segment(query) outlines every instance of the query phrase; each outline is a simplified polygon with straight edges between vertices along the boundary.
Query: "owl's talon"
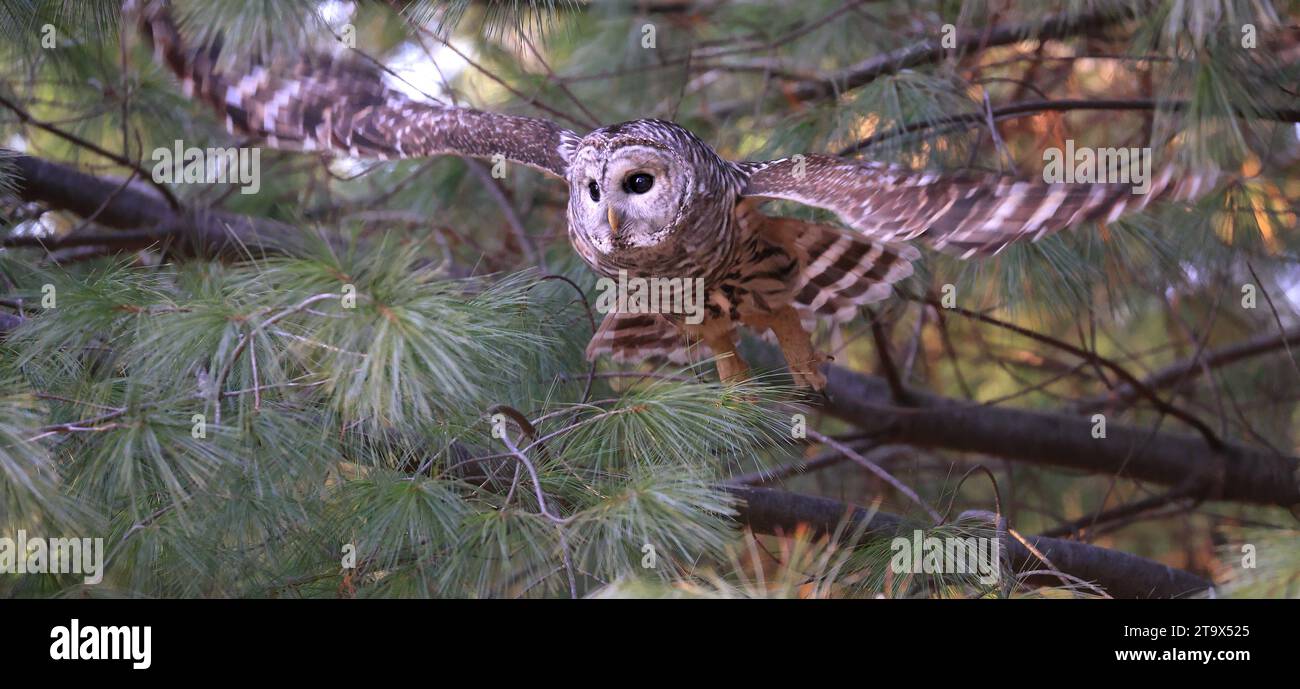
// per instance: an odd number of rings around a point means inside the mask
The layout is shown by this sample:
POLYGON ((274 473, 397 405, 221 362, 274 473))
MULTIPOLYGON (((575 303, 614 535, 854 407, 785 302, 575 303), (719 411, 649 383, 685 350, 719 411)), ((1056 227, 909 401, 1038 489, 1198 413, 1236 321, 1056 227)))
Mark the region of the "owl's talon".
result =
POLYGON ((815 389, 811 387, 803 387, 799 389, 799 402, 814 408, 828 406, 830 403, 829 395, 825 389, 815 389))
POLYGON ((752 404, 756 404, 760 401, 757 395, 750 392, 735 392, 751 379, 748 368, 744 364, 743 360, 739 361, 737 355, 718 359, 717 363, 719 378, 725 397, 737 401, 752 404))
POLYGON ((731 354, 722 356, 717 359, 716 365, 720 381, 724 383, 732 384, 743 382, 749 378, 749 371, 746 364, 736 353, 732 352, 731 354))

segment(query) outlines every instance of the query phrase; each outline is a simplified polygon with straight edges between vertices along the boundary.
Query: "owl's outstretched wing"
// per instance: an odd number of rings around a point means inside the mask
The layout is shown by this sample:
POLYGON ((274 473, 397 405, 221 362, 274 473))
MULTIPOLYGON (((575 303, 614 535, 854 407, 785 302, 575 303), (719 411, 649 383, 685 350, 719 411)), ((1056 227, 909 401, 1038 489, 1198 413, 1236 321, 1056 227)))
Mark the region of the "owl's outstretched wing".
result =
POLYGON ((1192 199, 1212 189, 1218 178, 1213 172, 1177 176, 1168 168, 1153 176, 1145 194, 1135 194, 1131 183, 1053 183, 1019 180, 993 175, 916 172, 884 164, 820 155, 808 155, 766 162, 736 164, 749 177, 742 195, 789 200, 831 210, 847 225, 883 242, 920 239, 936 248, 965 257, 992 255, 1014 241, 1039 238, 1075 224, 1096 220, 1113 221, 1126 212, 1140 210, 1156 199, 1192 199))
POLYGON ((185 95, 202 99, 214 107, 231 132, 261 138, 272 148, 331 151, 360 158, 391 159, 450 155, 489 158, 499 156, 563 178, 572 151, 580 138, 573 132, 543 119, 505 115, 415 101, 385 86, 378 72, 369 65, 320 55, 306 56, 294 67, 279 73, 257 66, 246 74, 229 75, 217 70, 218 44, 191 50, 185 46, 166 0, 129 0, 123 10, 137 15, 142 35, 153 44, 155 55, 181 79, 185 95))

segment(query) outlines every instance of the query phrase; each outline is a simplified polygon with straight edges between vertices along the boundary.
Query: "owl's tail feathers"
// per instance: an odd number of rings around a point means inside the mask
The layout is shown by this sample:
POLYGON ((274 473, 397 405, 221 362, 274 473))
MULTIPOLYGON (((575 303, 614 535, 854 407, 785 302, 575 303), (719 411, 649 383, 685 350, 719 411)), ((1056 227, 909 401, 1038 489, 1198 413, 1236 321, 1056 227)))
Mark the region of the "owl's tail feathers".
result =
POLYGON ((623 363, 637 363, 649 360, 665 359, 670 362, 683 365, 693 363, 710 358, 713 354, 704 342, 690 343, 674 325, 660 315, 652 313, 647 314, 611 312, 607 314, 586 349, 586 357, 591 361, 607 354, 613 361, 623 363))
POLYGON ((794 239, 796 249, 800 254, 801 268, 795 292, 795 306, 805 315, 827 318, 834 323, 849 321, 858 315, 860 306, 886 299, 891 293, 893 284, 913 274, 912 262, 920 258, 920 252, 911 246, 893 245, 871 240, 860 234, 830 226, 802 223, 801 231, 794 239))

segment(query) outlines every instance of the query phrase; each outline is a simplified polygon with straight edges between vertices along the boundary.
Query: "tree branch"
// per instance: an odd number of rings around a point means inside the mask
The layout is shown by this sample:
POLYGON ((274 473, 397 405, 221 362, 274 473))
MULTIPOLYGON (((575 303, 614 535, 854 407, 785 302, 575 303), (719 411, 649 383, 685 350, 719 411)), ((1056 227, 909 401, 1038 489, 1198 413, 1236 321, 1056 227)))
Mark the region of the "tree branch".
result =
MULTIPOLYGON (((1212 589, 1211 582, 1195 575, 1141 557, 1077 542, 1039 536, 1027 536, 1026 541, 1063 573, 1095 584, 1116 598, 1170 598, 1192 595, 1212 589)), ((757 532, 772 534, 791 534, 801 523, 810 527, 819 535, 835 534, 837 526, 847 518, 858 524, 867 521, 864 535, 876 538, 909 535, 914 527, 900 517, 824 498, 797 494, 771 489, 728 485, 725 489, 743 501, 738 507, 738 519, 757 532)), ((1012 568, 1018 572, 1046 569, 1041 560, 1022 543, 1008 538, 1001 542, 1009 556, 1012 568)), ((1060 583, 1056 576, 1045 573, 1027 578, 1028 583, 1054 585, 1060 583)))
MULTIPOLYGON (((957 35, 954 49, 944 48, 939 36, 870 58, 824 78, 797 83, 780 95, 787 100, 803 102, 833 97, 868 84, 880 77, 905 69, 939 62, 949 55, 964 53, 1018 42, 1030 37, 1042 40, 1057 39, 1085 33, 1126 20, 1132 16, 1129 8, 1112 6, 1081 14, 1061 13, 1040 21, 966 32, 957 35)), ((752 101, 737 100, 722 103, 712 109, 710 114, 715 117, 724 118, 752 108, 752 101)))
MULTIPOLYGON (((983 454, 1034 464, 1077 470, 1093 474, 1114 475, 1176 487, 1191 481, 1211 491, 1214 499, 1279 506, 1300 505, 1300 458, 1227 441, 1217 454, 1202 437, 1107 422, 1105 438, 1092 438, 1092 420, 1084 416, 982 405, 909 388, 915 406, 897 407, 886 380, 829 364, 823 369, 827 377, 825 413, 855 425, 875 441, 983 454)), ((763 345, 746 350, 746 358, 756 365, 775 370, 781 366, 780 354, 774 347, 763 345)))
MULTIPOLYGON (((1045 112, 1096 111, 1154 111, 1179 112, 1187 109, 1188 104, 1184 101, 1158 101, 1154 99, 1059 99, 1016 102, 997 107, 987 111, 961 114, 912 123, 867 137, 836 152, 840 156, 848 156, 866 149, 883 141, 927 129, 936 129, 950 125, 983 123, 989 120, 998 121, 1045 112)), ((1257 117, 1284 122, 1300 122, 1300 109, 1291 108, 1259 113, 1247 113, 1240 110, 1235 111, 1242 117, 1257 117)))
POLYGON ((1218 454, 1200 437, 1107 423, 1105 438, 1092 438, 1092 423, 1088 417, 977 405, 913 390, 916 406, 907 408, 894 407, 888 386, 883 380, 829 365, 826 411, 871 433, 878 433, 881 441, 988 454, 1014 460, 1150 481, 1176 487, 1193 478, 1217 484, 1213 477, 1219 470, 1223 472, 1215 499, 1286 506, 1300 503, 1300 485, 1296 482, 1300 459, 1234 443, 1225 443, 1218 454))
POLYGON ((50 251, 74 247, 102 246, 126 249, 145 247, 165 241, 170 238, 170 234, 153 230, 125 230, 108 233, 86 232, 69 234, 59 238, 45 238, 34 236, 10 236, 0 239, 0 246, 40 248, 50 251))
POLYGON ((29 124, 52 134, 82 148, 86 149, 126 167, 133 169, 144 180, 154 185, 173 211, 180 211, 181 205, 169 189, 162 184, 154 182, 152 176, 137 163, 101 147, 91 142, 45 122, 35 119, 24 108, 0 95, 0 104, 14 112, 22 123, 29 124))
MULTIPOLYGON (((168 241, 171 249, 187 255, 204 256, 243 256, 248 249, 278 252, 302 245, 303 232, 293 226, 262 218, 257 218, 211 209, 174 210, 160 197, 132 187, 81 172, 70 166, 22 155, 11 159, 18 196, 24 200, 42 202, 52 207, 70 211, 84 218, 96 213, 95 222, 103 226, 134 231, 117 240, 122 243, 168 241)), ((45 241, 47 247, 90 245, 83 236, 45 241)), ((20 238, 6 238, 6 245, 22 245, 28 243, 20 238)))
MULTIPOLYGON (((1145 387, 1152 390, 1183 384, 1203 374, 1207 368, 1211 369, 1229 365, 1253 357, 1285 349, 1289 345, 1300 345, 1300 328, 1292 328, 1281 334, 1265 335, 1253 338, 1206 353, 1202 356, 1174 363, 1155 372, 1144 380, 1145 387)), ((1081 400, 1073 407, 1082 414, 1104 409, 1125 406, 1140 396, 1137 390, 1126 384, 1121 384, 1107 394, 1081 400)))
MULTIPOLYGON (((1095 365, 1112 371, 1138 394, 1147 399, 1160 411, 1181 420, 1202 434, 1210 448, 1217 451, 1223 447, 1223 442, 1207 424, 1188 412, 1161 398, 1120 365, 1089 350, 1082 349, 1056 338, 976 312, 958 307, 953 307, 948 310, 968 318, 999 327, 1017 334, 1058 348, 1095 365)), ((936 308, 945 308, 936 300, 927 298, 925 302, 936 308)))

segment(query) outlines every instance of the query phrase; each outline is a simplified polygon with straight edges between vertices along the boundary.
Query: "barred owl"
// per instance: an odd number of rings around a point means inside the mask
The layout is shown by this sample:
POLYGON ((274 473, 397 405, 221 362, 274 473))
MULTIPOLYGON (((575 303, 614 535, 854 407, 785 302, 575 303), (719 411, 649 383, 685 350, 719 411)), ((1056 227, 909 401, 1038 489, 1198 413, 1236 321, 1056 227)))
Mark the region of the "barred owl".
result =
POLYGON ((889 297, 894 283, 910 275, 919 251, 901 241, 916 240, 966 258, 991 255, 1013 241, 1039 238, 1068 226, 1138 210, 1160 196, 1189 198, 1214 181, 1198 175, 1175 179, 1168 169, 1153 180, 1146 195, 1133 195, 1128 185, 1017 181, 995 176, 919 173, 880 163, 812 154, 764 162, 729 162, 687 129, 671 122, 647 118, 604 127, 581 135, 546 120, 415 101, 385 86, 373 68, 356 62, 311 55, 283 73, 259 66, 244 74, 224 74, 217 67, 218 46, 187 50, 164 0, 128 0, 127 11, 138 12, 141 34, 153 43, 155 55, 180 77, 185 94, 211 104, 231 132, 258 137, 274 148, 326 151, 380 160, 448 155, 509 159, 562 179, 568 184, 568 237, 581 259, 602 276, 679 277, 702 281, 706 295, 703 321, 690 324, 677 313, 608 312, 587 349, 590 359, 607 353, 617 360, 714 356, 722 380, 743 377, 748 370, 735 349, 739 325, 776 337, 796 382, 820 390, 826 383, 809 333, 819 318, 836 324, 854 318, 860 306, 889 297), (849 229, 763 215, 757 206, 767 199, 783 199, 832 211, 849 229))

